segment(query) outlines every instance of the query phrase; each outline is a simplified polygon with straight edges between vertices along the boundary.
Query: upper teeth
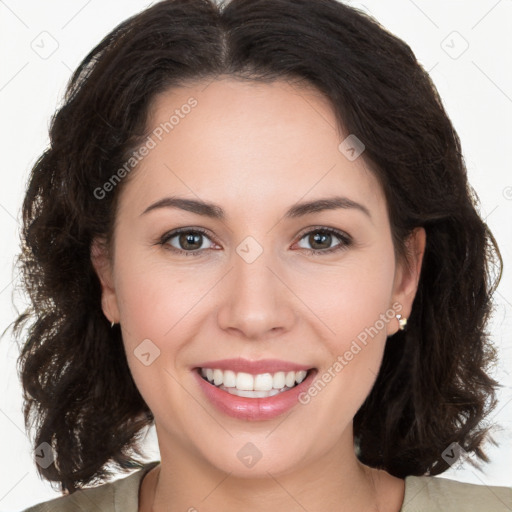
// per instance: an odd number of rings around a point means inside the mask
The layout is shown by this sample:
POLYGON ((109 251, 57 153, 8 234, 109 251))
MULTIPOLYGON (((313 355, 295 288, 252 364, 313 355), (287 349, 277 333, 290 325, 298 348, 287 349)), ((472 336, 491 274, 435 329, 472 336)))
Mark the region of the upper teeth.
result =
POLYGON ((208 368, 201 368, 201 374, 211 382, 217 386, 231 387, 240 390, 246 390, 267 391, 273 389, 281 389, 285 387, 292 388, 296 383, 299 384, 304 380, 307 374, 306 370, 285 372, 267 373, 253 375, 248 373, 242 372, 235 373, 234 371, 208 368))

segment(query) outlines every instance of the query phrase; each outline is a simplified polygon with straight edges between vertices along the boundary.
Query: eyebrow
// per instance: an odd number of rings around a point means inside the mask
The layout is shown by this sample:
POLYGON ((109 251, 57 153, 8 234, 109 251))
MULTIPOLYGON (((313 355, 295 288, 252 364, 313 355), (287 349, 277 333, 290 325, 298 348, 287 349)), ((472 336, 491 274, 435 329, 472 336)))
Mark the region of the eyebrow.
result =
MULTIPOLYGON (((371 219, 371 215, 369 209, 365 206, 348 198, 341 196, 334 196, 295 204, 285 214, 285 218, 296 218, 310 214, 327 210, 342 209, 355 209, 360 211, 371 219)), ((225 220, 226 216, 225 211, 218 205, 200 200, 190 199, 173 196, 161 199, 150 205, 142 212, 141 216, 151 211, 162 208, 176 208, 215 219, 225 220)))

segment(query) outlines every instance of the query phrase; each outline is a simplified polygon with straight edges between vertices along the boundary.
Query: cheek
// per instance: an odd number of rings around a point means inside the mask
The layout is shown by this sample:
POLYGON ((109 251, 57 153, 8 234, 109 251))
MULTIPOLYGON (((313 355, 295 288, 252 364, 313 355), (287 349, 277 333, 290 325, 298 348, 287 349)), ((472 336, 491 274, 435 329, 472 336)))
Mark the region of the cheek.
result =
POLYGON ((345 352, 349 347, 351 341, 370 328, 374 334, 376 329, 385 335, 387 324, 395 317, 391 311, 395 266, 393 247, 382 247, 381 250, 363 251, 349 255, 337 266, 299 277, 289 274, 289 279, 294 281, 294 290, 306 306, 304 313, 318 325, 323 324, 321 332, 333 355, 345 352), (384 324, 381 315, 388 313, 384 324))
POLYGON ((394 321, 395 312, 392 307, 392 299, 394 275, 394 260, 381 258, 376 261, 372 261, 363 274, 357 274, 356 280, 356 273, 349 279, 347 284, 351 289, 351 293, 344 296, 344 308, 338 317, 335 329, 344 335, 336 338, 335 348, 336 354, 343 356, 344 371, 364 379, 364 375, 371 380, 377 375, 385 346, 388 324, 394 321))
POLYGON ((325 360, 325 365, 320 370, 316 381, 303 397, 303 403, 316 409, 314 417, 331 414, 330 418, 326 416, 323 420, 327 422, 335 420, 332 424, 341 429, 351 420, 371 390, 379 371, 387 337, 387 325, 395 320, 395 311, 392 307, 392 297, 395 266, 392 248, 367 255, 363 258, 354 258, 330 280, 322 278, 323 289, 328 292, 309 296, 312 303, 316 297, 315 312, 328 330, 323 329, 323 344, 329 355, 325 360))
POLYGON ((149 264, 147 258, 138 256, 132 249, 131 256, 122 258, 116 261, 116 291, 121 320, 122 335, 129 367, 137 387, 148 406, 158 418, 166 418, 165 422, 173 425, 173 429, 186 431, 185 426, 180 425, 180 418, 172 415, 169 404, 173 404, 172 410, 183 410, 190 398, 176 380, 179 376, 176 370, 176 362, 192 331, 188 330, 191 304, 198 301, 202 291, 184 285, 185 281, 181 272, 149 264))
POLYGON ((163 258, 158 258, 158 264, 150 261, 147 255, 132 249, 123 253, 131 256, 120 257, 116 264, 116 294, 120 313, 123 342, 131 372, 139 390, 152 410, 158 410, 163 388, 170 394, 168 398, 176 404, 187 399, 173 378, 181 378, 184 364, 190 361, 186 354, 195 346, 191 341, 200 337, 205 311, 209 310, 209 292, 213 289, 217 276, 212 277, 211 273, 194 271, 183 266, 170 264, 163 258))
POLYGON ((164 332, 172 327, 174 309, 170 307, 172 303, 176 304, 173 287, 165 286, 165 282, 161 280, 155 280, 148 272, 132 273, 124 274, 119 281, 116 290, 121 319, 122 329, 128 333, 126 340, 129 344, 137 343, 146 338, 160 338, 164 332))
POLYGON ((132 344, 137 343, 146 338, 158 340, 163 340, 187 314, 205 292, 204 279, 190 277, 182 268, 169 265, 151 263, 149 257, 132 249, 126 252, 129 256, 120 257, 116 261, 116 295, 121 318, 121 325, 128 335, 126 341, 132 344))

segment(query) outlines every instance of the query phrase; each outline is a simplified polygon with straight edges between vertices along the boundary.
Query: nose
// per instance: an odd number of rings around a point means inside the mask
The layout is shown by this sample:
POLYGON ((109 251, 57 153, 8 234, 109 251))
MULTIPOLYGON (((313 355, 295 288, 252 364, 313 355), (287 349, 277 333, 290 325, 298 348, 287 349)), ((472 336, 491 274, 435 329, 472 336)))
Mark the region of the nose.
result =
POLYGON ((244 338, 252 340, 261 340, 281 335, 291 329, 295 320, 294 300, 297 301, 287 282, 285 269, 271 255, 271 251, 264 251, 254 260, 246 255, 256 248, 249 243, 247 254, 241 251, 233 255, 233 267, 224 281, 224 288, 222 292, 222 301, 218 311, 217 321, 220 328, 244 338))

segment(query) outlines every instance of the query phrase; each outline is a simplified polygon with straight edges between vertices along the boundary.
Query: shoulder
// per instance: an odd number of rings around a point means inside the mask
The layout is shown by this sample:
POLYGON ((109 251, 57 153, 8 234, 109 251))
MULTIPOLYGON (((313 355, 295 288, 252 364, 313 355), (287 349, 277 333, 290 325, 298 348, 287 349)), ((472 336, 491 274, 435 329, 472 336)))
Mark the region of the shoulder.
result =
POLYGON ((480 512, 484 510, 488 512, 503 512, 512 510, 512 487, 503 487, 471 484, 439 477, 421 476, 408 476, 405 480, 405 492, 403 505, 400 512, 425 512, 434 510, 438 511, 463 512, 480 512))
POLYGON ((138 508, 138 500, 140 483, 147 472, 160 462, 158 461, 154 461, 144 464, 144 467, 126 477, 120 478, 114 481, 97 486, 76 491, 72 494, 56 498, 30 507, 21 512, 87 512, 92 511, 113 512, 117 510, 123 510, 123 512, 137 512, 138 508))

